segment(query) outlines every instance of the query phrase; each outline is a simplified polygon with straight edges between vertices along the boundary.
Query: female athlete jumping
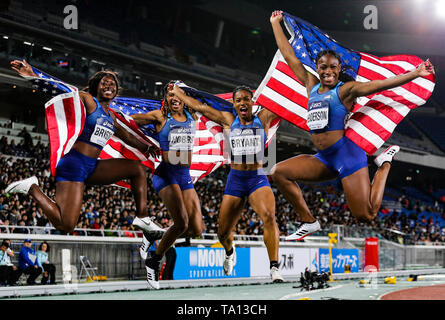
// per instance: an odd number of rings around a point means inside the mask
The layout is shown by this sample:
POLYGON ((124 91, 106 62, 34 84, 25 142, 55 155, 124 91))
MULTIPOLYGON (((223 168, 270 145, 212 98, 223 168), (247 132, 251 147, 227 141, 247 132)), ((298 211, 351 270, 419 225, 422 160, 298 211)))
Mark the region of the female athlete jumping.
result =
POLYGON ((403 85, 418 77, 427 76, 434 72, 432 64, 428 60, 420 65, 412 72, 383 80, 364 82, 351 81, 345 82, 338 80, 342 73, 341 59, 333 50, 320 51, 316 59, 316 68, 319 78, 306 71, 302 64, 296 56, 283 31, 280 23, 283 19, 282 11, 273 11, 270 20, 277 45, 290 68, 306 88, 309 99, 307 123, 314 144, 318 151, 316 155, 300 155, 277 164, 272 175, 273 180, 287 200, 291 202, 302 222, 295 232, 285 240, 298 240, 320 229, 320 224, 312 215, 304 199, 301 191, 295 181, 303 181, 316 182, 330 180, 340 177, 349 207, 353 215, 360 220, 369 221, 373 220, 377 214, 382 201, 385 185, 390 170, 392 158, 399 150, 399 146, 392 146, 373 160, 378 167, 371 184, 368 170, 366 153, 352 141, 345 136, 345 118, 352 109, 356 98, 403 85), (330 115, 326 117, 319 116, 321 113, 330 115))

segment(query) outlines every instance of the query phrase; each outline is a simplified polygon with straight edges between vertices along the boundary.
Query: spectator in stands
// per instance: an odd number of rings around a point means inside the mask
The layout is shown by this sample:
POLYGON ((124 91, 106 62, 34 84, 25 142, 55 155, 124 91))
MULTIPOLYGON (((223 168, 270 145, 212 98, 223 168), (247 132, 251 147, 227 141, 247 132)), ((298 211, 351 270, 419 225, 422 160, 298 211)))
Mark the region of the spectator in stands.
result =
POLYGON ((3 240, 0 246, 0 286, 10 285, 14 285, 18 278, 18 269, 11 261, 11 255, 13 258, 14 254, 10 247, 10 240, 3 240))
POLYGON ((31 239, 27 238, 24 242, 19 254, 19 271, 20 275, 23 273, 29 275, 27 281, 27 285, 34 285, 36 279, 42 272, 41 268, 39 267, 35 251, 32 247, 32 243, 31 239))
POLYGON ((55 273, 56 270, 55 265, 49 262, 48 256, 50 249, 50 248, 49 244, 45 241, 40 244, 39 249, 36 254, 37 258, 37 262, 43 273, 41 281, 42 286, 43 285, 48 284, 48 280, 49 280, 49 284, 56 284, 56 280, 55 273))
POLYGON ((23 141, 24 149, 29 153, 31 152, 33 145, 33 141, 31 136, 26 127, 23 127, 22 131, 18 134, 19 137, 23 137, 23 141))

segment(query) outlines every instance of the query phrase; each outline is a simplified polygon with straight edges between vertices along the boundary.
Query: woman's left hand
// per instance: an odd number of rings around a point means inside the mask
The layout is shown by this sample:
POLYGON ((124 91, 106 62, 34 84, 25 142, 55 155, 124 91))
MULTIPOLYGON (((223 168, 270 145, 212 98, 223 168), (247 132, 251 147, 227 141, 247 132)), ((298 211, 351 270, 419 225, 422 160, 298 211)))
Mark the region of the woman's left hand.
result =
POLYGON ((434 67, 428 58, 426 61, 421 63, 417 68, 416 70, 419 76, 422 77, 427 76, 431 74, 435 74, 434 67))

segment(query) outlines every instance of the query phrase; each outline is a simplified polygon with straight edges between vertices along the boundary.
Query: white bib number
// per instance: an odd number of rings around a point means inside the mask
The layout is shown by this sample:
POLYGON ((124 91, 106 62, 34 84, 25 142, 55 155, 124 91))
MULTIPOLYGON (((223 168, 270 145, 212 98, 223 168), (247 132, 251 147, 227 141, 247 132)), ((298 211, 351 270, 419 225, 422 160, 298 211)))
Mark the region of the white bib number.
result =
POLYGON ((172 150, 178 150, 190 151, 193 149, 194 141, 194 135, 190 134, 178 133, 171 132, 170 135, 169 142, 170 140, 169 149, 172 150))
POLYGON ((113 136, 114 132, 114 131, 109 129, 108 127, 98 124, 96 124, 93 134, 91 135, 90 142, 101 146, 105 146, 109 139, 113 136))
POLYGON ((235 156, 250 155, 254 155, 262 151, 262 139, 261 135, 240 135, 242 136, 231 137, 230 140, 232 154, 235 156))
POLYGON ((329 122, 329 102, 325 100, 321 101, 311 102, 308 107, 307 124, 310 130, 317 130, 325 128, 329 122))

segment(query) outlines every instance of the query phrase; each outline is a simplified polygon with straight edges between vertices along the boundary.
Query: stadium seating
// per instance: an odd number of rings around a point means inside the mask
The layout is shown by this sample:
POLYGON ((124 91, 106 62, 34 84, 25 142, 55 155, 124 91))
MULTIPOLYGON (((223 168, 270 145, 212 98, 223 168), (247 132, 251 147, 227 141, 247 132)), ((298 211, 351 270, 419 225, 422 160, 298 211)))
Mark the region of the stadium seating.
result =
POLYGON ((431 115, 424 115, 418 114, 414 117, 412 117, 412 121, 436 144, 442 151, 445 151, 445 132, 444 128, 445 118, 443 117, 431 115))

